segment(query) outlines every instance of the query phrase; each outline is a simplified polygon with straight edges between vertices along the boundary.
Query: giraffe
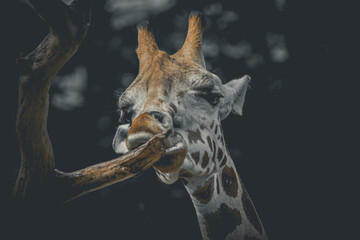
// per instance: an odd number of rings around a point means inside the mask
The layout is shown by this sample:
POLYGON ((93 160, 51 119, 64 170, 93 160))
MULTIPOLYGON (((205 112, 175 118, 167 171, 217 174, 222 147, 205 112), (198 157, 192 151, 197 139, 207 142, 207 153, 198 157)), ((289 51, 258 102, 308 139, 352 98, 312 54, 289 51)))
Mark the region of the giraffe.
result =
POLYGON ((132 150, 145 143, 157 133, 167 132, 166 147, 166 155, 153 166, 158 177, 163 183, 172 184, 181 178, 191 198, 196 211, 201 232, 204 239, 241 239, 245 240, 256 239, 267 239, 265 231, 252 202, 238 174, 225 143, 221 123, 231 112, 241 115, 250 76, 246 76, 223 84, 218 76, 206 70, 202 49, 202 35, 205 28, 201 20, 201 13, 193 12, 189 15, 187 36, 181 49, 174 54, 170 55, 159 49, 152 33, 146 26, 138 26, 138 43, 137 54, 139 61, 139 72, 136 78, 120 96, 118 102, 120 114, 120 122, 113 140, 113 147, 116 153, 123 154, 132 150))

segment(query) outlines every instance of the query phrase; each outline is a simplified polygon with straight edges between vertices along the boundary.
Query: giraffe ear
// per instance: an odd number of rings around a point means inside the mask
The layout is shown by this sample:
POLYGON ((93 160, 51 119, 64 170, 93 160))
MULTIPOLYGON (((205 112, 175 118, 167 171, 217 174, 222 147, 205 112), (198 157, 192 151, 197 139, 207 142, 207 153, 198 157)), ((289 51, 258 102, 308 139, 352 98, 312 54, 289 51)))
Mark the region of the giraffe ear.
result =
POLYGON ((225 94, 225 98, 221 107, 220 108, 220 116, 221 120, 225 119, 229 114, 231 111, 235 114, 242 115, 242 109, 245 101, 245 97, 249 82, 250 82, 251 78, 247 75, 246 75, 242 77, 243 78, 233 80, 223 85, 223 90, 225 94))
POLYGON ((188 24, 188 30, 186 38, 184 43, 182 47, 178 52, 174 54, 174 57, 180 57, 191 60, 195 62, 204 68, 205 68, 205 62, 202 49, 202 37, 205 27, 205 22, 202 18, 202 13, 194 11, 190 13, 188 24))
POLYGON ((138 47, 136 51, 139 60, 140 66, 140 71, 145 66, 151 64, 151 61, 153 57, 159 50, 154 37, 153 33, 148 29, 147 25, 141 25, 143 26, 138 26, 138 47))

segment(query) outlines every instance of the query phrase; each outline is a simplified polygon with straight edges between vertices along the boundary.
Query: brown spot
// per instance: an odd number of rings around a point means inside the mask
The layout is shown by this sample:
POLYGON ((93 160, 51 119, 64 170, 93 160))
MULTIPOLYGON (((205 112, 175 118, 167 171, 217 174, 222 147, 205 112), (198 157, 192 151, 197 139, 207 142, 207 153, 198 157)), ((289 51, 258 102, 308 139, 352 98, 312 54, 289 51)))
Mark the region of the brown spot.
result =
POLYGON ((213 145, 214 151, 212 159, 212 161, 216 164, 215 160, 216 154, 216 144, 214 140, 213 141, 213 145))
POLYGON ((195 131, 187 130, 188 134, 189 143, 191 144, 192 143, 196 143, 198 141, 202 141, 200 142, 205 143, 201 136, 200 130, 198 129, 195 131))
POLYGON ((220 164, 220 167, 224 166, 226 164, 227 160, 227 157, 226 154, 220 164))
POLYGON ((172 118, 173 120, 175 116, 175 115, 173 111, 171 110, 168 111, 172 118))
POLYGON ((196 164, 199 162, 200 158, 200 152, 193 152, 195 153, 191 153, 191 156, 193 160, 194 160, 196 164))
POLYGON ((219 209, 212 213, 204 214, 204 224, 206 227, 206 234, 209 240, 224 240, 228 234, 234 231, 239 224, 240 226, 242 219, 240 212, 236 209, 230 208, 225 204, 221 204, 219 209))
POLYGON ((216 178, 217 192, 218 196, 220 193, 220 189, 218 177, 216 178))
POLYGON ((227 195, 234 198, 237 197, 238 193, 238 186, 237 177, 235 172, 234 169, 227 166, 226 166, 223 168, 221 180, 222 182, 222 186, 227 195))
POLYGON ((205 173, 205 175, 209 173, 210 169, 211 168, 208 168, 205 173))
POLYGON ((174 113, 178 113, 176 112, 178 111, 176 106, 174 105, 176 104, 170 103, 170 107, 173 109, 174 113))
POLYGON ((210 148, 211 152, 213 152, 213 148, 210 136, 207 136, 207 141, 210 148))
POLYGON ((202 158, 202 162, 201 167, 204 168, 208 165, 209 161, 209 157, 207 152, 205 150, 203 157, 202 158))
POLYGON ((211 199, 213 195, 214 189, 214 177, 212 177, 207 181, 205 182, 203 186, 197 188, 192 194, 199 202, 203 204, 207 204, 211 199))
POLYGON ((179 98, 183 98, 184 94, 184 91, 179 91, 177 94, 177 95, 179 98))
POLYGON ((219 146, 218 150, 217 159, 220 161, 221 160, 223 156, 223 152, 221 148, 219 146))
POLYGON ((212 129, 214 125, 215 121, 216 120, 213 120, 210 126, 210 129, 212 129))
POLYGON ((263 230, 262 229, 262 225, 258 215, 254 206, 247 192, 243 186, 242 184, 243 191, 241 199, 245 213, 247 217, 250 222, 259 233, 262 234, 263 230))

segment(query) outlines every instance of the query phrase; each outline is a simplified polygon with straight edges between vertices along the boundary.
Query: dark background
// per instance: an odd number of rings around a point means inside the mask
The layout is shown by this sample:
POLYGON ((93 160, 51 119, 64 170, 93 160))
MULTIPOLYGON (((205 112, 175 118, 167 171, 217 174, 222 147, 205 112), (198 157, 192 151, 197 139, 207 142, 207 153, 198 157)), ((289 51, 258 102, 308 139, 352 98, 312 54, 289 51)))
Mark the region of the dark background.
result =
MULTIPOLYGON (((92 27, 79 51, 64 67, 54 80, 50 93, 51 103, 49 112, 48 127, 54 150, 57 170, 72 171, 115 157, 111 144, 117 122, 115 90, 123 91, 137 75, 138 63, 135 52, 137 41, 136 25, 146 19, 151 23, 159 48, 173 54, 180 48, 186 35, 187 17, 192 9, 203 12, 207 21, 207 28, 204 34, 204 53, 208 70, 219 75, 224 83, 248 73, 252 78, 251 88, 247 94, 243 117, 231 115, 223 122, 225 137, 239 173, 257 209, 270 239, 353 239, 350 234, 356 227, 355 210, 351 206, 358 188, 349 184, 356 183, 356 169, 350 165, 358 159, 348 151, 359 142, 349 140, 354 135, 355 109, 347 102, 355 102, 356 89, 347 84, 347 79, 356 80, 356 75, 349 74, 358 61, 351 44, 356 41, 352 34, 359 29, 354 26, 356 13, 347 4, 328 1, 249 0, 234 1, 144 0, 124 1, 100 0, 93 3, 92 27), (356 61, 348 61, 353 54, 356 61)), ((11 192, 20 160, 15 135, 15 122, 17 99, 17 73, 14 61, 21 54, 25 55, 35 47, 47 33, 47 27, 24 1, 7 1, 6 28, 9 32, 2 37, 7 43, 4 56, 10 63, 3 68, 5 86, 2 90, 3 104, 2 124, 3 182, 5 227, 16 239, 23 235, 54 238, 145 239, 201 239, 194 208, 180 182, 169 186, 160 182, 152 169, 135 178, 89 194, 66 204, 48 209, 20 209, 12 203, 11 192)))

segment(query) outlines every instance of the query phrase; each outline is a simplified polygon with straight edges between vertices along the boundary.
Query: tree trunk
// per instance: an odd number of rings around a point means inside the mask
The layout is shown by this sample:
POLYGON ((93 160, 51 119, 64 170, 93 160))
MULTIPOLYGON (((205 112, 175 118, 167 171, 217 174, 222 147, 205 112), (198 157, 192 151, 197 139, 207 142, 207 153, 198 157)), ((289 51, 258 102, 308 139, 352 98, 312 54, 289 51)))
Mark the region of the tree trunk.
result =
POLYGON ((18 109, 16 123, 16 130, 21 156, 21 164, 14 190, 14 197, 27 201, 46 202, 67 201, 87 193, 129 178, 140 172, 144 171, 161 158, 165 153, 164 146, 165 134, 157 135, 147 143, 139 148, 119 158, 98 164, 70 173, 65 173, 55 169, 54 156, 50 139, 47 130, 47 120, 49 101, 49 91, 51 80, 68 60, 75 54, 85 37, 90 25, 91 5, 90 0, 76 0, 68 5, 59 0, 55 1, 43 0, 30 0, 34 9, 49 26, 50 30, 48 34, 40 44, 30 53, 16 62, 21 70, 19 82, 19 88, 18 109))

